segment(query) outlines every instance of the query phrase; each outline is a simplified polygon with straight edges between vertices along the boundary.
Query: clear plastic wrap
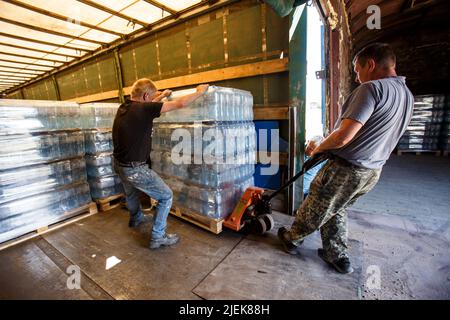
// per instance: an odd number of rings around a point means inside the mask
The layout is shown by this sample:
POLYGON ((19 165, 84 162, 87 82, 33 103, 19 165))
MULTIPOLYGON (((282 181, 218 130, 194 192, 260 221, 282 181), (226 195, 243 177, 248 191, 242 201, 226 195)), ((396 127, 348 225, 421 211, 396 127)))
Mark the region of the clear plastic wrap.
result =
POLYGON ((186 136, 190 138, 191 154, 201 153, 203 155, 211 155, 217 157, 217 160, 224 159, 228 156, 255 152, 256 148, 256 131, 253 121, 236 121, 234 122, 205 122, 183 123, 176 124, 168 123, 162 123, 154 124, 152 136, 152 150, 171 151, 176 146, 180 144, 181 139, 177 134, 190 133, 186 136), (215 144, 216 148, 211 148, 212 152, 207 151, 210 144, 215 144), (200 148, 196 148, 197 144, 200 148))
POLYGON ((84 130, 85 136, 85 148, 86 154, 94 154, 108 152, 113 152, 112 130, 106 130, 100 131, 98 130, 95 129, 91 130, 84 130))
POLYGON ((65 160, 48 164, 31 166, 18 169, 4 171, 0 171, 0 204, 11 201, 56 189, 69 184, 86 181, 86 173, 85 162, 83 158, 74 158, 76 159, 65 160))
POLYGON ((212 218, 225 218, 233 211, 236 204, 239 200, 246 188, 253 185, 253 177, 249 177, 243 181, 235 182, 234 184, 224 188, 208 188, 190 184, 177 178, 161 175, 161 176, 173 192, 174 196, 173 203, 178 206, 188 211, 191 211, 212 218))
MULTIPOLYGON (((151 161, 152 169, 160 175, 171 189, 174 195, 174 204, 187 212, 192 212, 213 218, 225 218, 232 212, 246 188, 253 185, 254 166, 256 155, 256 131, 253 121, 253 98, 249 92, 235 89, 210 86, 206 94, 186 108, 165 114, 155 120, 153 124, 151 161), (181 156, 176 160, 172 157, 181 156)), ((173 98, 189 93, 185 91, 173 92, 173 98)))
POLYGON ((117 194, 124 193, 124 190, 118 175, 112 175, 108 176, 104 176, 97 178, 89 178, 88 182, 90 187, 91 195, 93 199, 100 199, 109 197, 117 194))
MULTIPOLYGON (((205 121, 248 121, 253 120, 253 97, 250 92, 238 89, 215 86, 209 86, 208 91, 201 97, 197 99, 187 107, 173 112, 165 113, 154 120, 155 123, 160 122, 170 122, 177 123, 182 122, 205 121)), ((194 89, 174 91, 168 100, 194 92, 194 89)))
MULTIPOLYGON (((85 137, 86 154, 85 158, 89 185, 90 185, 91 193, 93 199, 100 199, 109 197, 116 194, 125 193, 119 177, 115 173, 113 167, 113 145, 111 128, 105 128, 101 129, 91 128, 84 131, 85 137)), ((101 108, 96 108, 99 110, 106 110, 101 108)), ((96 120, 97 124, 101 122, 96 120)))
POLYGON ((439 138, 441 135, 441 130, 442 124, 446 116, 445 106, 446 104, 445 95, 424 95, 420 96, 415 96, 414 108, 411 120, 404 134, 396 147, 400 150, 433 151, 438 150, 439 146, 439 138))
POLYGON ((81 126, 83 129, 102 128, 112 128, 114 119, 118 108, 121 105, 117 103, 88 103, 80 105, 81 122, 81 126))
POLYGON ((253 176, 254 172, 254 164, 249 157, 249 153, 240 155, 243 158, 238 161, 242 164, 185 164, 173 165, 170 154, 169 152, 153 151, 151 152, 152 169, 156 172, 168 176, 175 176, 189 183, 201 185, 209 187, 222 187, 236 181, 240 181, 246 177, 253 176))
POLYGON ((73 129, 81 129, 79 107, 77 103, 58 101, 30 100, 6 99, 0 99, 0 135, 21 134, 36 132, 73 129))
POLYGON ((0 136, 0 170, 4 170, 38 164, 59 160, 77 157, 84 155, 84 137, 82 131, 68 131, 66 132, 59 132, 40 134, 36 134, 0 136))
POLYGON ((66 219, 80 213, 71 211, 85 205, 90 203, 91 199, 89 192, 89 185, 84 181, 83 183, 72 184, 47 192, 0 204, 0 242, 4 242, 40 228, 66 219))
POLYGON ((115 174, 113 167, 113 157, 112 153, 99 153, 101 154, 89 155, 91 154, 85 156, 87 170, 87 174, 89 178, 95 178, 103 176, 111 175, 115 174))

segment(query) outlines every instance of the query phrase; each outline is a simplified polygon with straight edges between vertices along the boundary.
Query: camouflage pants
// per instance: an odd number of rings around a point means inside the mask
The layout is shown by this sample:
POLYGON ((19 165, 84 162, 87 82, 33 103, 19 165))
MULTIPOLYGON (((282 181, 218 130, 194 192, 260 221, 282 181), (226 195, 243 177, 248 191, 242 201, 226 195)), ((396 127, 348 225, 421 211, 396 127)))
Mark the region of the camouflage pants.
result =
POLYGON ((331 261, 344 257, 348 257, 347 248, 347 235, 348 237, 346 208, 352 205, 361 196, 368 192, 376 185, 381 173, 381 169, 370 169, 354 166, 331 158, 326 164, 318 173, 311 184, 309 194, 301 206, 297 211, 296 218, 292 225, 289 234, 290 239, 294 244, 298 244, 308 235, 319 229, 321 233, 322 243, 326 258, 331 261))

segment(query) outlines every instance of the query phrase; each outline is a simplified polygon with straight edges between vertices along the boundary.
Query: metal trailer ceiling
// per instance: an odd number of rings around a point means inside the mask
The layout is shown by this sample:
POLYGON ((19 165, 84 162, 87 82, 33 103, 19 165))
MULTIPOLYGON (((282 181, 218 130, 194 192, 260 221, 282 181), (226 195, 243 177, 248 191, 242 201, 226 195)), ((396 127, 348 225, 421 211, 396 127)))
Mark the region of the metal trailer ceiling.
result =
POLYGON ((187 0, 40 0, 1 0, 0 5, 0 93, 29 81, 41 75, 62 67, 77 59, 108 46, 141 30, 148 29, 162 21, 170 19, 176 19, 181 13, 186 12, 201 4, 214 2, 215 1, 187 0))

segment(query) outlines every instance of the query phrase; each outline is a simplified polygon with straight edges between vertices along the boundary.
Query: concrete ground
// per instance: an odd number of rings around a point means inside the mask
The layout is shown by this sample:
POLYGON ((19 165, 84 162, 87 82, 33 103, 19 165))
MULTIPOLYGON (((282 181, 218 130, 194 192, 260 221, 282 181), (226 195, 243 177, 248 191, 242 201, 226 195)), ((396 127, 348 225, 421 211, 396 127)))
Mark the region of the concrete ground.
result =
MULTIPOLYGON (((127 212, 121 208, 95 215, 13 247, 0 251, 0 299, 239 299, 450 299, 450 162, 448 158, 429 155, 392 156, 385 168, 378 185, 349 210, 349 237, 350 253, 355 272, 350 275, 340 275, 318 258, 315 250, 320 247, 320 235, 316 232, 306 240, 299 256, 292 256, 283 252, 276 237, 276 228, 264 236, 244 235, 225 230, 218 236, 173 217, 169 217, 169 230, 181 234, 181 242, 174 247, 150 252, 146 247, 149 239, 149 225, 134 231, 127 227, 127 212), (80 270, 80 287, 73 289, 73 270, 80 270)), ((290 224, 294 218, 275 212, 276 227, 290 224)))

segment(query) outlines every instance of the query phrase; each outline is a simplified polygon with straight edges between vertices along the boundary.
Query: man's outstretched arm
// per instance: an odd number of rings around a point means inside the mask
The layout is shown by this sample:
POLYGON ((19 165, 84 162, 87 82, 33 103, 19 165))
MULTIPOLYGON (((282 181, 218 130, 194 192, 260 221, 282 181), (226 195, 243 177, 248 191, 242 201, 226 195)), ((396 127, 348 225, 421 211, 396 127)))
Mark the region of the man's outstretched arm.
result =
POLYGON ((323 141, 319 146, 312 151, 311 155, 318 153, 324 152, 329 150, 338 149, 344 146, 350 142, 355 136, 363 126, 360 122, 350 119, 344 119, 341 123, 338 129, 334 131, 325 139, 323 141))
POLYGON ((151 101, 154 102, 159 102, 164 98, 170 96, 172 92, 171 90, 164 90, 162 93, 158 91, 157 94, 157 96, 151 101))
POLYGON ((206 92, 208 88, 207 84, 203 85, 201 85, 197 86, 196 91, 197 92, 187 95, 186 95, 175 100, 171 101, 164 102, 162 107, 161 112, 162 113, 185 107, 195 100, 201 96, 206 92))

